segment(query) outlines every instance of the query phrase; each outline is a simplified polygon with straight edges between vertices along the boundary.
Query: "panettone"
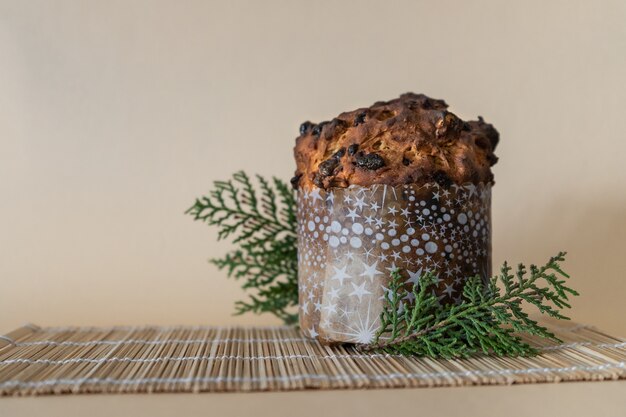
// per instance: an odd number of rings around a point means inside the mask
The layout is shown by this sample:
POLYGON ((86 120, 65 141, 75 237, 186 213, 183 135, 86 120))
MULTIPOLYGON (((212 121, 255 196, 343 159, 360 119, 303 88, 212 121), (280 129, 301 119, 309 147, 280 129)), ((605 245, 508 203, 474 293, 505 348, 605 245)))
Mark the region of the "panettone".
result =
MULTIPOLYGON (((367 343, 373 341, 380 327, 379 317, 389 296, 389 274, 396 269, 404 279, 406 290, 412 290, 426 271, 436 274, 433 292, 443 304, 462 302, 464 282, 476 274, 486 280, 491 276, 491 188, 493 181, 491 166, 498 160, 493 153, 499 138, 498 131, 482 120, 465 122, 447 110, 446 102, 410 93, 392 101, 376 103, 370 107, 341 114, 330 122, 302 124, 295 148, 296 174, 292 181, 297 193, 299 304, 300 324, 305 333, 326 343, 342 342, 367 343)), ((406 302, 412 302, 408 292, 406 302)))

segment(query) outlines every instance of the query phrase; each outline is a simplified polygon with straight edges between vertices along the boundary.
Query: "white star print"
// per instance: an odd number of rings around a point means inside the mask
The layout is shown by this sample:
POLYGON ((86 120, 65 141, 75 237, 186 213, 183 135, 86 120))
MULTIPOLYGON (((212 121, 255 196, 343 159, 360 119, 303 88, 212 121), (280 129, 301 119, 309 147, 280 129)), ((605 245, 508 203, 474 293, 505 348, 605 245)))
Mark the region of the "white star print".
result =
POLYGON ((353 287, 354 291, 348 295, 350 295, 350 296, 354 295, 358 296, 360 302, 362 301, 362 297, 365 295, 371 294, 372 293, 365 289, 365 281, 358 286, 353 283, 351 283, 353 287))
POLYGON ((346 273, 347 265, 340 269, 334 266, 333 267, 335 270, 335 274, 330 278, 333 280, 339 280, 341 286, 343 283, 344 279, 349 278, 350 278, 349 274, 346 273))
POLYGON ((348 209, 349 213, 345 216, 351 218, 352 221, 354 221, 356 217, 362 217, 356 213, 356 209, 348 209))
POLYGON ((364 317, 359 314, 356 320, 352 322, 346 323, 347 331, 339 333, 349 337, 349 340, 360 343, 371 343, 376 335, 377 328, 379 327, 379 316, 370 314, 371 305, 371 301, 369 302, 367 311, 364 317))
POLYGON ((419 285, 419 281, 422 274, 422 268, 421 268, 415 272, 408 270, 406 271, 408 272, 410 277, 406 282, 406 283, 410 283, 414 285, 419 285))
POLYGON ((310 301, 303 301, 305 302, 301 303, 301 308, 305 316, 309 314, 308 310, 309 302, 310 301))
POLYGON ((469 196, 467 197, 470 197, 475 194, 476 194, 476 186, 474 184, 470 184, 465 186, 466 189, 469 190, 469 196))
POLYGON ((332 304, 328 304, 322 308, 328 312, 328 314, 337 314, 336 305, 331 303, 332 304))
POLYGON ((448 296, 448 297, 452 298, 452 293, 456 291, 453 287, 452 285, 444 284, 445 286, 445 288, 443 292, 447 294, 448 296))
POLYGON ((353 311, 343 310, 345 309, 340 309, 341 312, 340 315, 341 318, 348 318, 349 316, 350 315, 354 313, 353 311))
POLYGON ((394 207, 390 207, 389 209, 388 207, 388 213, 394 215, 396 214, 398 210, 394 207))
POLYGON ((366 276, 371 280, 373 281, 374 277, 379 274, 382 274, 382 272, 376 269, 378 262, 379 261, 375 261, 372 265, 363 264, 365 269, 363 273, 362 272, 360 276, 366 276))
POLYGON ((377 211, 380 207, 377 202, 374 202, 370 204, 370 209, 374 211, 377 211))
POLYGON ((409 290, 403 299, 404 300, 408 300, 409 303, 413 303, 414 299, 415 301, 415 296, 413 292, 409 290))
POLYGON ((309 330, 309 334, 311 338, 315 338, 320 334, 318 333, 317 333, 314 326, 312 326, 309 330))
POLYGON ((330 290, 328 295, 330 296, 331 300, 333 300, 338 297, 339 288, 334 288, 330 290))
POLYGON ((313 204, 314 204, 316 200, 324 201, 320 195, 320 190, 318 189, 314 189, 311 193, 310 195, 313 199, 313 204))
POLYGON ((367 205, 364 201, 364 197, 361 197, 356 199, 355 206, 359 208, 361 210, 364 208, 362 207, 367 205))
POLYGON ((433 284, 436 286, 438 286, 440 282, 442 282, 441 278, 437 275, 435 275, 433 279, 433 284))
POLYGON ((378 300, 387 300, 391 301, 392 299, 393 291, 392 291, 388 288, 382 285, 381 286, 383 290, 383 295, 380 296, 378 300))

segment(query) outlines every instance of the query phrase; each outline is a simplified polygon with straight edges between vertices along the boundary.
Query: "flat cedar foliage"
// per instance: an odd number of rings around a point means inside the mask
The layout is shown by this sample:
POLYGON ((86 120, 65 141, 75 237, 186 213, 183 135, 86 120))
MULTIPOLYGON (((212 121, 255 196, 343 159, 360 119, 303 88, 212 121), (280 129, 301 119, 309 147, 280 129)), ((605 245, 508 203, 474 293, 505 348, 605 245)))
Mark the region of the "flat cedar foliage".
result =
POLYGON ((294 192, 287 184, 276 178, 269 180, 257 175, 258 192, 245 172, 234 173, 232 180, 214 182, 214 188, 205 196, 198 198, 193 205, 186 213, 201 221, 219 227, 218 240, 229 238, 238 247, 221 258, 216 258, 209 260, 220 269, 226 270, 228 276, 242 281, 242 287, 249 292, 249 299, 236 302, 236 315, 249 312, 274 314, 286 324, 294 324, 298 322, 297 312, 298 296, 297 273, 297 246, 295 200, 294 192))
MULTIPOLYGON (((505 263, 498 274, 486 282, 478 276, 467 278, 461 302, 454 304, 441 304, 434 292, 437 271, 425 272, 412 289, 408 289, 399 270, 392 271, 389 284, 390 293, 380 317, 381 327, 373 344, 358 346, 362 351, 381 351, 395 354, 425 356, 436 358, 465 357, 479 353, 507 356, 529 356, 537 354, 537 350, 519 336, 526 333, 557 341, 557 337, 545 327, 529 317, 524 310, 524 306, 535 306, 540 313, 559 319, 570 319, 561 313, 570 306, 568 298, 579 294, 565 284, 569 276, 560 268, 566 254, 561 252, 541 267, 531 265, 528 271, 521 263, 515 271, 505 263), (408 291, 413 292, 413 297, 406 297, 408 291), (407 298, 415 300, 410 303, 404 302, 407 298)), ((219 228, 218 240, 230 238, 236 248, 222 257, 209 260, 221 270, 226 270, 228 276, 242 281, 242 287, 248 294, 248 299, 236 302, 236 314, 251 312, 273 314, 289 325, 297 323, 298 286, 297 279, 297 233, 296 204, 294 192, 287 184, 276 178, 268 180, 257 174, 255 183, 241 170, 228 181, 215 181, 213 189, 206 195, 199 198, 186 212, 198 220, 219 228)))
POLYGON ((479 276, 469 278, 464 285, 462 301, 457 304, 440 304, 438 298, 433 292, 436 276, 432 271, 422 275, 412 290, 414 300, 411 304, 403 303, 406 293, 404 279, 398 270, 391 272, 390 295, 380 318, 381 327, 374 343, 360 347, 364 350, 375 350, 398 354, 449 358, 456 357, 465 357, 478 353, 492 354, 500 356, 532 356, 538 353, 536 349, 524 341, 519 335, 525 333, 560 341, 553 333, 533 319, 523 310, 523 305, 535 306, 540 313, 556 318, 568 320, 562 313, 562 309, 570 308, 569 297, 579 294, 564 284, 569 276, 559 266, 564 259, 565 253, 560 253, 541 267, 531 265, 529 273, 521 263, 513 275, 511 267, 505 262, 499 274, 486 282, 479 276))

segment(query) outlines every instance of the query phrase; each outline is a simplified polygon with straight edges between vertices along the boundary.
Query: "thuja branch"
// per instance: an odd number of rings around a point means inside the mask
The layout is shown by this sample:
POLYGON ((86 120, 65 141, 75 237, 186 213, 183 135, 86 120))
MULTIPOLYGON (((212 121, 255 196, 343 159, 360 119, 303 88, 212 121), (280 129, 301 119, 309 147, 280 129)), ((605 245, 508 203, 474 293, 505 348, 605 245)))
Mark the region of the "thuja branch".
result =
MULTIPOLYGON (((464 287, 462 301, 458 304, 440 304, 434 292, 437 280, 435 273, 425 273, 412 289, 407 289, 399 271, 392 272, 389 288, 389 297, 381 315, 381 327, 374 344, 359 346, 363 350, 436 357, 453 357, 466 356, 480 352, 499 355, 532 355, 538 352, 519 336, 526 333, 558 341, 554 334, 530 318, 522 307, 531 304, 543 314, 560 319, 569 319, 561 312, 570 307, 569 297, 579 294, 566 285, 567 274, 559 267, 566 254, 560 253, 541 267, 532 265, 528 272, 522 264, 514 271, 505 263, 498 275, 485 282, 479 277, 468 278, 464 287), (407 298, 415 301, 409 304, 404 302, 407 298), (412 292, 412 297, 406 297, 408 291, 412 292)), ((219 228, 218 239, 230 238, 238 248, 222 257, 210 260, 220 269, 225 269, 228 275, 243 281, 242 287, 250 292, 248 300, 236 302, 236 315, 248 312, 273 314, 290 325, 298 320, 294 311, 298 301, 295 197, 289 186, 274 177, 270 182, 261 176, 256 177, 256 187, 245 173, 237 172, 230 181, 214 181, 214 188, 205 196, 199 198, 187 212, 196 219, 219 228)))
MULTIPOLYGON (((432 291, 436 276, 432 273, 426 273, 412 290, 415 301, 411 304, 403 303, 403 296, 394 295, 390 297, 381 315, 381 328, 374 343, 360 347, 365 351, 378 350, 388 352, 436 357, 462 357, 480 352, 499 355, 532 355, 537 353, 536 349, 524 341, 519 335, 526 333, 558 341, 557 337, 545 327, 532 320, 523 309, 523 304, 535 306, 541 313, 559 319, 570 319, 561 312, 570 307, 569 297, 579 294, 566 285, 567 274, 561 269, 560 264, 564 259, 565 253, 560 253, 541 267, 531 265, 529 274, 521 263, 514 274, 506 262, 502 267, 500 274, 485 282, 478 276, 468 279, 463 290, 463 298, 460 304, 441 305, 432 291)), ((398 292, 404 292, 403 279, 399 271, 393 271, 390 286, 398 292)))
POLYGON ((197 199, 194 204, 186 213, 201 221, 218 228, 218 240, 229 238, 239 247, 223 257, 209 260, 220 269, 225 269, 228 276, 243 280, 242 288, 251 292, 248 300, 236 302, 236 315, 248 312, 273 314, 288 324, 297 322, 297 315, 293 311, 298 302, 297 283, 297 247, 295 201, 294 193, 288 185, 276 178, 269 180, 257 175, 256 186, 244 172, 236 172, 231 180, 223 181, 215 181, 213 189, 206 195, 197 199))

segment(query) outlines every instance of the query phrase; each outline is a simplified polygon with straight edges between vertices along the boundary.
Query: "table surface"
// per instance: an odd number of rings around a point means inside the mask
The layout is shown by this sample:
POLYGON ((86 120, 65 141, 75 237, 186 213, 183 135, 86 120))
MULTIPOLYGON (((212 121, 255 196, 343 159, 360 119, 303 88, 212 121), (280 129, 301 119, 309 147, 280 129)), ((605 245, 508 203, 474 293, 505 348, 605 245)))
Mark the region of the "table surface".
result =
POLYGON ((366 416, 397 415, 401 412, 413 409, 423 416, 441 415, 492 416, 576 416, 613 417, 626 416, 626 381, 606 381, 600 382, 545 384, 532 384, 512 386, 494 386, 442 388, 326 391, 299 391, 271 393, 212 394, 132 394, 110 395, 75 395, 14 398, 0 398, 0 416, 27 416, 44 415, 48 417, 61 416, 133 416, 148 415, 153 417, 179 415, 184 416, 202 416, 213 415, 223 417, 252 415, 256 417, 269 416, 346 416, 351 415, 366 416))

